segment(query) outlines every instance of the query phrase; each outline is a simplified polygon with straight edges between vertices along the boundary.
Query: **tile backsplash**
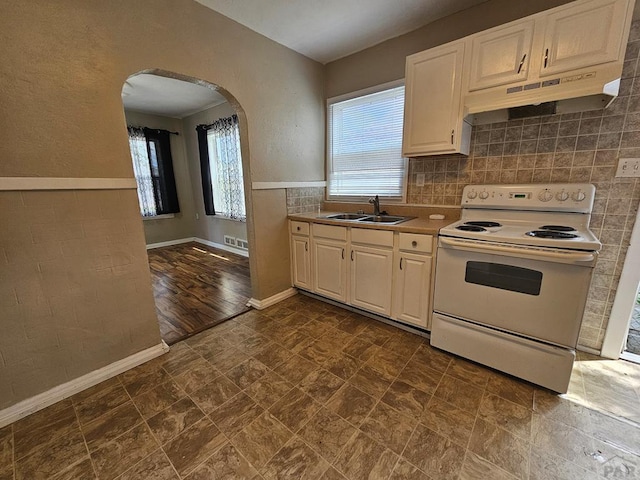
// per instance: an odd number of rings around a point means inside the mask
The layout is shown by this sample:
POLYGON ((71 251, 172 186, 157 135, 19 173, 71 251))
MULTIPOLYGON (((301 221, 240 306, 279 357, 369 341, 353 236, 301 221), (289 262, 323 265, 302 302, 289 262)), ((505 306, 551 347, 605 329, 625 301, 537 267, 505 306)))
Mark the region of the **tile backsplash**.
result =
POLYGON ((619 95, 608 108, 576 113, 551 115, 473 126, 470 156, 455 155, 410 159, 409 168, 408 203, 436 205, 460 205, 463 186, 470 184, 547 183, 593 183, 596 187, 596 197, 591 222, 591 228, 603 244, 592 282, 579 339, 579 345, 600 350, 603 340, 640 201, 640 179, 614 177, 619 158, 640 157, 640 81, 638 63, 640 47, 640 22, 634 22, 629 40, 619 95), (424 174, 425 182, 423 186, 417 186, 417 174, 424 174))
POLYGON ((300 187, 298 188, 287 188, 286 190, 287 214, 305 213, 319 211, 325 195, 325 187, 300 187))

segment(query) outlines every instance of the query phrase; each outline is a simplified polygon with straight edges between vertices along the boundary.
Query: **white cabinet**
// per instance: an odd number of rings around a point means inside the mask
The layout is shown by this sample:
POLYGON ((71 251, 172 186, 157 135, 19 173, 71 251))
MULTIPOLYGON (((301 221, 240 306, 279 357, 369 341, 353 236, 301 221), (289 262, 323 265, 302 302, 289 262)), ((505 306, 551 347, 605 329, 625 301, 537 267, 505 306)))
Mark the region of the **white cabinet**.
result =
POLYGON ((391 316, 393 251, 393 232, 359 229, 351 229, 350 276, 351 280, 349 300, 351 305, 385 316, 391 316))
POLYGON ((309 223, 304 222, 290 221, 290 244, 292 273, 292 282, 294 286, 309 290, 312 288, 311 277, 311 253, 309 233, 310 233, 309 223))
POLYGON ((312 258, 313 262, 313 292, 343 302, 347 302, 347 263, 346 259, 347 243, 347 227, 330 226, 317 224, 313 224, 312 258))
POLYGON ((558 8, 546 16, 541 61, 540 76, 546 76, 568 71, 575 70, 617 60, 622 52, 623 42, 626 37, 622 35, 627 17, 628 0, 591 0, 558 8))
POLYGON ((460 41, 444 45, 407 57, 405 77, 405 101, 403 143, 403 155, 410 156, 451 153, 469 153, 470 125, 464 121, 461 98, 463 63, 465 41, 460 41))
POLYGON ((535 21, 530 19, 503 27, 498 27, 478 34, 471 37, 471 53, 469 87, 469 91, 477 90, 526 80, 528 75, 535 21))
POLYGON ((395 276, 393 299, 393 319, 413 324, 422 328, 428 328, 430 315, 432 290, 431 286, 432 270, 433 264, 432 259, 433 237, 429 235, 406 234, 399 233, 399 249, 396 254, 394 270, 395 276))

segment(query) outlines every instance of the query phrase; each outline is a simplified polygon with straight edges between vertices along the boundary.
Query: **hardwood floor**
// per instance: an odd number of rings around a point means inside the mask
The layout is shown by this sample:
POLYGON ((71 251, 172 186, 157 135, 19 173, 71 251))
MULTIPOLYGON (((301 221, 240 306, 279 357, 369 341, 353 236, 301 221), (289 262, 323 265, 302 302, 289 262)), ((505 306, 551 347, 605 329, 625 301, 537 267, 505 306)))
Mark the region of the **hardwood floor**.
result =
POLYGON ((148 251, 156 307, 162 338, 166 343, 171 344, 218 324, 249 309, 246 304, 251 295, 249 264, 248 258, 195 243, 189 243, 154 249, 148 251))

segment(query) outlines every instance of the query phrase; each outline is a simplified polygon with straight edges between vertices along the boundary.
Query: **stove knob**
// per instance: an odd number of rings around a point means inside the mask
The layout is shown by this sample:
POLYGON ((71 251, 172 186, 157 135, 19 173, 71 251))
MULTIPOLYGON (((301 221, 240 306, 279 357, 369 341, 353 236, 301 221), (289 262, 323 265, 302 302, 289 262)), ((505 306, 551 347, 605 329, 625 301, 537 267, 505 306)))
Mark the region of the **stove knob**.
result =
POLYGON ((547 202, 553 199, 553 193, 549 190, 544 190, 540 192, 538 196, 539 200, 543 202, 547 202))
POLYGON ((479 198, 485 200, 483 199, 487 199, 489 197, 489 193, 487 191, 483 191, 479 193, 479 198))
POLYGON ((474 190, 472 190, 467 193, 467 198, 470 199, 475 199, 477 196, 477 192, 474 190))
POLYGON ((586 197, 585 193, 580 190, 576 191, 578 192, 571 193, 573 194, 571 196, 573 200, 578 202, 583 201, 586 197))
POLYGON ((569 198, 569 194, 563 190, 556 194, 556 198, 557 200, 562 202, 567 200, 569 198))

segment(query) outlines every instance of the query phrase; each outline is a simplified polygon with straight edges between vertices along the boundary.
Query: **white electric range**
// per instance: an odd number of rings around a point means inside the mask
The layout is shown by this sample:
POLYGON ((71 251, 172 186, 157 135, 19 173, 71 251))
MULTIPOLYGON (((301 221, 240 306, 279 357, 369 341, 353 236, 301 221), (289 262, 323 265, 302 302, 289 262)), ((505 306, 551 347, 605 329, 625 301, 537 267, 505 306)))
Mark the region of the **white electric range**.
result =
POLYGON ((595 186, 587 184, 471 185, 464 188, 461 220, 440 230, 435 283, 434 310, 431 338, 432 345, 559 392, 566 392, 575 356, 575 350, 591 278, 601 244, 588 227, 595 196, 595 186))

